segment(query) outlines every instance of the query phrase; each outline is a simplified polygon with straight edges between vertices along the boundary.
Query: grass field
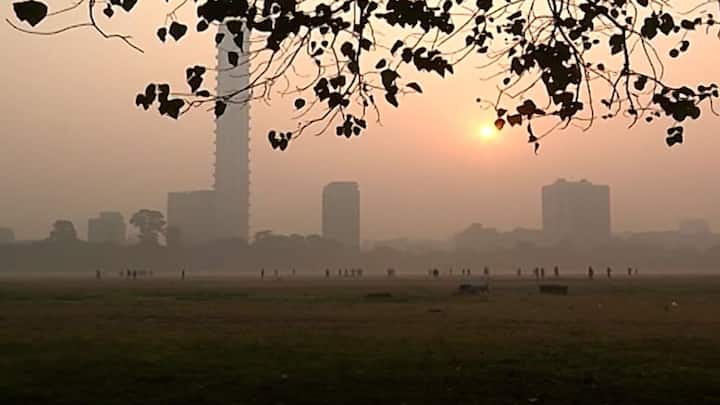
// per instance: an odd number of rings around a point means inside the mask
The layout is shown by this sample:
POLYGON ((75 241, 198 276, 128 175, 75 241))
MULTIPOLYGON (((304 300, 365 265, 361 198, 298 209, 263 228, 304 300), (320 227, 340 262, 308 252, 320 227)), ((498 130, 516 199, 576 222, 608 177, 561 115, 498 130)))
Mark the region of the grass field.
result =
POLYGON ((262 281, 248 278, 192 277, 183 281, 168 276, 133 280, 109 276, 95 281, 92 276, 47 279, 0 276, 0 403, 129 404, 147 403, 296 404, 720 404, 720 277, 646 277, 588 281, 579 278, 559 281, 570 286, 569 296, 539 296, 534 280, 493 279, 490 295, 460 296, 455 293, 460 280, 397 279, 331 280, 305 278, 262 281))

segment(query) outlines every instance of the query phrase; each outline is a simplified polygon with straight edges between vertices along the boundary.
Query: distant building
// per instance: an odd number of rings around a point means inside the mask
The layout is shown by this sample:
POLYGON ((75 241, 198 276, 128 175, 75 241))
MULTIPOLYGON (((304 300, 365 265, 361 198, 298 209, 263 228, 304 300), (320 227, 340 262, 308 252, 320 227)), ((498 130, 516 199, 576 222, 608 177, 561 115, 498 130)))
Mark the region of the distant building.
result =
POLYGON ((545 240, 542 230, 536 229, 520 228, 516 228, 513 230, 502 234, 503 244, 507 247, 517 247, 540 246, 544 244, 545 240))
MULTIPOLYGON (((249 240, 250 182, 249 147, 250 143, 249 106, 236 103, 228 103, 224 114, 215 121, 215 158, 214 181, 216 219, 215 228, 215 239, 232 239, 237 238, 249 240)), ((250 59, 235 66, 228 61, 225 44, 233 42, 231 33, 227 31, 227 27, 223 25, 219 28, 219 32, 224 35, 224 40, 217 44, 217 94, 228 94, 250 85, 250 59)), ((249 41, 245 40, 244 46, 249 56, 249 41)), ((249 38, 247 31, 244 38, 249 38)))
POLYGON ((472 223, 469 227, 455 235, 454 239, 455 243, 455 248, 461 250, 493 250, 499 248, 501 245, 500 234, 496 228, 487 228, 478 223, 472 223))
POLYGON ((105 243, 122 244, 126 243, 126 225, 122 214, 118 212, 101 212, 97 218, 90 218, 88 221, 88 235, 87 233, 88 242, 95 243, 105 243))
POLYGON ((15 237, 14 232, 12 229, 8 228, 0 228, 0 244, 7 244, 15 242, 15 237))
POLYGON ((553 184, 542 187, 542 213, 543 231, 547 241, 552 243, 563 242, 585 245, 608 241, 611 235, 610 200, 610 190, 608 185, 595 185, 585 180, 575 182, 559 179, 553 184))
POLYGON ((678 228, 678 232, 682 234, 688 235, 701 234, 711 234, 711 229, 708 221, 700 219, 687 219, 679 222, 678 228))
MULTIPOLYGON (((168 227, 171 244, 181 243, 191 245, 216 240, 241 238, 245 240, 249 240, 250 184, 249 143, 249 106, 234 102, 228 104, 224 114, 215 120, 215 158, 213 190, 177 192, 168 194, 168 227)), ((250 77, 250 62, 242 63, 236 66, 231 65, 224 50, 228 40, 232 44, 232 36, 223 25, 218 32, 224 35, 224 40, 217 44, 217 94, 228 94, 239 89, 248 88, 250 77)))
POLYGON ((325 186, 323 190, 322 201, 322 236, 327 239, 335 240, 348 247, 359 248, 360 234, 360 194, 357 182, 333 182, 325 186))
POLYGON ((196 191, 173 192, 168 193, 167 214, 168 229, 172 230, 173 244, 183 244, 192 245, 206 243, 219 238, 216 227, 216 193, 212 190, 196 191))
POLYGON ((497 231, 497 229, 485 227, 482 224, 474 223, 453 237, 455 249, 462 250, 491 251, 503 248, 514 248, 524 246, 537 246, 542 245, 544 240, 542 231, 534 229, 518 228, 508 232, 497 231))

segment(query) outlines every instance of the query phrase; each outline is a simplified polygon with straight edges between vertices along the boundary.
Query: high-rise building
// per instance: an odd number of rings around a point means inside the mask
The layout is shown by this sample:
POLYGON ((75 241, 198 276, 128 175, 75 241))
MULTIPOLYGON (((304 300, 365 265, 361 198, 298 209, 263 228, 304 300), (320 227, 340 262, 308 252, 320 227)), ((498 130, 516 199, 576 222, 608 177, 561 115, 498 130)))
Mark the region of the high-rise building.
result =
POLYGON ((552 243, 563 242, 570 242, 583 245, 594 244, 609 240, 611 235, 610 198, 610 190, 608 185, 595 185, 585 180, 575 182, 559 179, 553 184, 542 187, 542 208, 543 232, 548 241, 552 243))
POLYGON ((219 31, 225 36, 218 45, 217 60, 217 95, 227 95, 236 91, 240 92, 227 105, 224 113, 215 121, 215 148, 214 189, 172 193, 168 193, 168 227, 179 234, 180 241, 187 244, 195 244, 221 239, 240 238, 248 240, 249 236, 250 173, 249 162, 249 122, 248 87, 250 74, 249 61, 243 61, 236 67, 231 66, 228 61, 227 49, 235 47, 232 34, 223 27, 219 31), (205 211, 200 213, 189 207, 201 207, 205 211))
POLYGON ((8 228, 0 228, 0 244, 7 244, 15 242, 15 237, 14 232, 12 229, 8 228))
POLYGON ((101 212, 97 218, 90 218, 88 221, 88 226, 87 241, 93 243, 103 243, 124 244, 126 241, 126 226, 123 215, 118 212, 101 212))
POLYGON ((229 103, 223 115, 216 120, 215 184, 217 221, 216 225, 218 238, 242 238, 247 240, 249 236, 250 175, 249 160, 249 104, 241 101, 249 101, 250 64, 249 59, 241 62, 234 68, 228 61, 227 52, 223 51, 224 44, 234 44, 233 35, 223 27, 220 32, 226 35, 218 47, 217 60, 218 73, 217 78, 217 94, 224 95, 244 89, 234 100, 241 103, 229 103))
POLYGON ((359 248, 360 234, 360 194, 357 182, 333 182, 325 186, 323 190, 322 203, 322 234, 324 238, 335 240, 348 247, 355 248, 359 248))

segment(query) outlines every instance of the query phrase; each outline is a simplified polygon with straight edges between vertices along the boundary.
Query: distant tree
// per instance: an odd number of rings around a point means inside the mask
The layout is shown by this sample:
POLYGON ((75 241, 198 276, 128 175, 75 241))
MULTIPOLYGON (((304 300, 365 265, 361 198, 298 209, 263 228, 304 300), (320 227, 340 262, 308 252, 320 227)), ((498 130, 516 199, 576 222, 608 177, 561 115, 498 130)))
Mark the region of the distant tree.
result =
POLYGON ((58 220, 53 223, 52 228, 48 240, 55 242, 69 242, 78 240, 77 233, 73 223, 68 220, 58 220))
MULTIPOLYGON (((368 116, 379 122, 382 101, 396 108, 406 93, 422 93, 422 74, 452 75, 460 63, 471 64, 484 78, 497 84, 497 94, 476 100, 482 107, 495 109, 497 129, 524 125, 536 152, 541 139, 553 130, 573 125, 587 130, 596 120, 623 117, 632 124, 666 118, 669 122, 664 141, 670 146, 683 142, 685 120, 699 118, 703 105, 712 111, 712 101, 720 96, 716 83, 693 83, 694 78, 686 75, 682 82, 676 84, 665 79, 672 70, 667 62, 685 55, 695 37, 701 35, 713 41, 717 35, 716 0, 460 0, 256 0, 169 0, 169 13, 155 33, 161 42, 175 42, 192 33, 188 26, 191 12, 197 34, 216 26, 219 30, 212 38, 223 54, 221 60, 229 72, 253 62, 248 85, 219 95, 202 86, 208 67, 192 65, 184 72, 189 91, 172 90, 169 84, 150 83, 136 98, 136 104, 146 110, 157 104, 159 113, 174 118, 194 108, 211 108, 219 118, 230 104, 243 104, 255 100, 268 101, 275 94, 289 96, 298 113, 293 130, 269 130, 268 139, 273 148, 282 150, 308 130, 319 133, 333 126, 337 135, 352 138, 368 128, 368 116)), ((31 33, 48 34, 89 27, 105 38, 120 40, 142 52, 128 35, 109 34, 100 26, 119 12, 132 13, 138 0, 80 0, 67 8, 64 1, 52 10, 46 5, 52 0, 25 0, 12 3, 17 18, 34 27, 47 18, 84 8, 87 18, 55 31, 32 31, 8 20, 16 29, 31 33)), ((147 24, 140 15, 137 24, 147 24)))
POLYGON ((161 235, 165 235, 165 230, 166 222, 162 213, 155 210, 141 209, 132 216, 130 220, 130 224, 137 228, 139 235, 138 235, 141 245, 149 245, 154 246, 159 245, 159 238, 161 235))

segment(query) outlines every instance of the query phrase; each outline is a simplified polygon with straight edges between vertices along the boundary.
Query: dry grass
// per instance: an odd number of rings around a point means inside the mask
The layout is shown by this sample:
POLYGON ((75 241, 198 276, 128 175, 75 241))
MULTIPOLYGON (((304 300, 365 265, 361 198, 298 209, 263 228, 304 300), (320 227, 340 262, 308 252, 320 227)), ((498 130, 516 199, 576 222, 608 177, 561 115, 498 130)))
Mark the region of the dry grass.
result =
POLYGON ((347 280, 299 279, 275 281, 245 278, 195 277, 182 281, 169 277, 142 280, 61 278, 49 279, 0 278, 0 402, 113 403, 147 402, 246 403, 526 403, 530 400, 562 403, 720 403, 720 277, 679 277, 600 280, 567 279, 559 281, 570 286, 570 296, 540 296, 532 280, 494 279, 489 296, 457 296, 454 291, 461 280, 385 279, 347 280))

